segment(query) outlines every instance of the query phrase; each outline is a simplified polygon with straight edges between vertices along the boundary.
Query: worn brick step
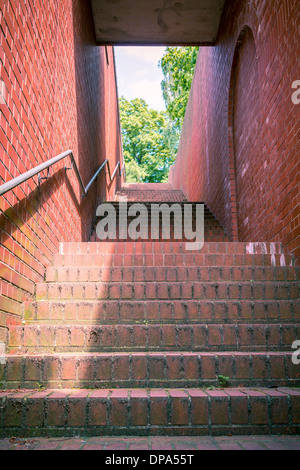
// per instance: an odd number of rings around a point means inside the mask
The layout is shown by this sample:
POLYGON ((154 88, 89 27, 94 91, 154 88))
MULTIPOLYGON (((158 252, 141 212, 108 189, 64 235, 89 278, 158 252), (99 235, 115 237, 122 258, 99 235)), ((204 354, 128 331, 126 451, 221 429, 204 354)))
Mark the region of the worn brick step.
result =
POLYGON ((9 346, 12 351, 72 351, 76 350, 83 351, 158 350, 162 348, 168 350, 208 351, 229 350, 285 350, 290 349, 293 342, 300 338, 300 324, 281 325, 277 324, 239 324, 235 325, 225 324, 211 324, 207 325, 199 324, 188 325, 184 324, 174 324, 154 325, 106 325, 98 326, 68 325, 64 326, 50 325, 39 325, 11 326, 9 332, 9 346))
POLYGON ((19 436, 25 437, 36 436, 50 436, 99 435, 99 431, 103 435, 198 435, 271 434, 300 433, 300 389, 286 388, 269 389, 263 388, 252 389, 248 388, 217 390, 183 388, 175 389, 131 389, 75 390, 9 391, 0 392, 0 437, 19 436))
MULTIPOLYGON (((186 219, 186 220, 195 222, 197 221, 199 225, 202 221, 197 218, 196 206, 192 206, 192 210, 192 214, 186 212, 186 214, 184 217, 184 211, 185 207, 190 206, 190 204, 185 204, 181 206, 182 210, 181 214, 182 222, 186 219)), ((151 203, 143 203, 143 205, 146 209, 148 214, 148 218, 144 212, 141 217, 145 220, 150 224, 152 217, 152 206, 153 208, 153 213, 157 219, 157 208, 153 207, 151 203)), ((219 223, 210 211, 204 206, 204 222, 210 222, 216 226, 221 227, 219 223)), ((163 215, 161 210, 165 210, 160 208, 159 216, 158 220, 161 221, 166 215, 171 224, 178 221, 176 218, 177 212, 174 219, 174 213, 171 211, 166 211, 163 215)), ((127 204, 127 221, 131 221, 136 219, 139 215, 139 212, 135 213, 135 210, 129 214, 128 210, 132 204, 127 204)), ((114 207, 117 222, 119 223, 119 218, 120 212, 119 203, 108 203, 113 205, 114 207)), ((120 221, 121 224, 125 222, 124 217, 124 209, 122 206, 122 218, 120 221)), ((103 216, 101 215, 96 218, 98 220, 105 219, 107 214, 103 216)), ((188 208, 189 212, 191 209, 188 208)), ((108 211, 110 208, 108 206, 108 211)), ((157 205, 157 203, 154 204, 157 205)))
POLYGON ((292 300, 255 301, 249 300, 216 300, 212 301, 200 300, 133 300, 105 300, 89 301, 85 300, 79 301, 66 300, 62 301, 46 300, 45 301, 25 302, 24 320, 28 323, 33 322, 68 323, 89 323, 102 324, 141 323, 145 322, 158 323, 182 322, 187 323, 265 323, 297 323, 300 319, 300 300, 292 300))
MULTIPOLYGON (((225 233, 221 226, 213 217, 206 213, 205 212, 203 220, 197 220, 197 216, 193 216, 188 219, 188 224, 195 230, 197 225, 199 227, 204 227, 205 230, 210 228, 222 231, 223 235, 225 233)), ((118 230, 120 226, 123 227, 129 226, 131 222, 136 220, 136 216, 127 216, 127 220, 123 220, 119 216, 119 211, 116 211, 116 230, 118 230)), ((170 220, 170 218, 167 219, 170 224, 170 230, 174 231, 175 224, 178 228, 178 222, 172 215, 170 220)), ((151 215, 147 215, 149 217, 141 219, 148 225, 147 229, 151 234, 151 225, 152 221, 151 219, 151 215)), ((162 223, 166 219, 161 215, 158 219, 159 225, 157 228, 162 232, 162 227, 166 225, 162 223)), ((99 221, 106 219, 106 215, 102 217, 97 217, 95 227, 99 221)), ((181 226, 184 233, 184 224, 185 220, 182 216, 181 226)))
MULTIPOLYGON (((101 266, 122 267, 131 266, 135 267, 144 266, 163 266, 167 267, 180 266, 254 266, 286 266, 293 265, 293 258, 289 255, 276 255, 230 254, 206 254, 189 252, 184 254, 130 254, 126 255, 118 254, 71 254, 67 255, 57 254, 54 255, 54 266, 101 266)), ((102 245, 102 243, 94 243, 94 245, 102 245)))
MULTIPOLYGON (((229 238, 223 234, 221 233, 219 234, 215 232, 211 233, 205 233, 204 236, 204 241, 207 242, 228 242, 229 238)), ((89 241, 92 242, 98 242, 102 243, 104 241, 97 237, 95 233, 93 233, 89 241)), ((156 239, 152 239, 150 235, 149 237, 145 238, 144 236, 143 240, 153 241, 156 239)), ((179 240, 174 238, 171 233, 171 236, 167 240, 172 241, 179 240)), ((126 241, 128 243, 133 242, 130 238, 127 238, 126 241)), ((181 240, 183 242, 188 242, 188 240, 183 237, 181 240)), ((119 238, 117 233, 115 240, 117 243, 119 239, 119 238)))
MULTIPOLYGON (((211 237, 223 237, 225 240, 215 240, 215 242, 225 242, 230 240, 228 238, 221 229, 212 227, 205 227, 204 232, 204 240, 207 242, 214 242, 214 240, 210 240, 211 237)), ((160 232, 160 239, 164 239, 170 241, 179 242, 179 241, 183 242, 187 242, 189 241, 185 236, 183 231, 181 238, 176 238, 173 230, 172 229, 169 236, 168 234, 168 238, 164 237, 160 232)), ((137 240, 132 240, 129 236, 126 238, 126 242, 135 242, 140 240, 144 241, 148 243, 157 241, 152 235, 150 231, 149 233, 145 234, 137 240)), ((117 229, 115 240, 112 238, 108 238, 104 240, 111 241, 120 241, 119 235, 119 231, 117 229)), ((93 236, 95 237, 97 242, 102 240, 98 239, 96 231, 92 233, 93 236)))
MULTIPOLYGON (((211 215, 211 213, 207 205, 203 202, 195 202, 187 201, 185 197, 181 202, 175 201, 171 201, 157 200, 153 201, 152 198, 147 201, 143 201, 142 204, 148 207, 152 204, 166 204, 170 206, 173 204, 177 204, 181 205, 185 204, 193 207, 193 208, 197 206, 198 205, 204 205, 206 211, 207 210, 211 215)), ((125 202, 123 201, 115 200, 113 201, 104 201, 103 204, 111 204, 116 208, 120 207, 119 206, 119 202, 125 202)), ((128 201, 128 207, 129 207, 136 204, 136 202, 134 201, 128 201)), ((115 196, 119 197, 123 194, 117 192, 115 196)), ((154 192, 148 194, 155 196, 154 192)), ((124 194, 126 197, 126 192, 124 194)), ((139 193, 141 192, 137 193, 135 194, 141 194, 139 193)))
POLYGON ((188 267, 102 267, 59 267, 49 266, 46 271, 46 281, 50 282, 154 282, 176 281, 178 282, 221 282, 247 282, 251 281, 260 282, 282 282, 299 281, 300 277, 300 266, 276 267, 202 267, 198 266, 188 267))
MULTIPOLYGON (((204 235, 209 237, 210 236, 222 236, 229 240, 225 233, 224 232, 220 227, 211 225, 205 225, 204 228, 204 235)), ((170 232, 170 240, 169 238, 165 238, 165 240, 170 242, 171 241, 175 242, 184 241, 189 241, 185 238, 184 231, 183 229, 182 232, 182 237, 176 239, 175 236, 174 227, 171 227, 170 232)), ((152 233, 150 228, 147 233, 146 231, 146 236, 143 236, 143 241, 148 242, 146 243, 158 241, 153 237, 152 239, 152 233)), ((117 226, 116 231, 116 239, 119 240, 119 230, 117 226)), ((161 240, 163 240, 163 234, 161 230, 160 229, 159 235, 161 240)), ((127 242, 130 241, 134 241, 128 235, 128 239, 124 240, 127 242)), ((96 235, 96 232, 93 232, 94 235, 96 235)), ((136 241, 140 241, 140 238, 137 240, 136 241)), ((208 242, 211 240, 207 240, 208 242)))
MULTIPOLYGON (((204 233, 205 237, 209 237, 220 236, 226 238, 223 242, 230 241, 226 235, 223 230, 218 227, 211 227, 205 226, 204 233)), ((170 242, 184 242, 189 241, 185 236, 184 232, 183 230, 180 238, 175 238, 174 228, 171 228, 170 235, 163 237, 161 230, 159 233, 159 239, 164 240, 170 242)), ((151 236, 153 235, 150 230, 144 236, 137 239, 139 240, 133 240, 129 237, 122 241, 131 242, 137 242, 142 240, 147 243, 151 242, 155 242, 158 240, 151 236)), ((120 241, 119 240, 119 231, 117 228, 116 233, 116 240, 120 241)), ((116 241, 113 239, 108 238, 104 240, 111 241, 116 241)), ((213 242, 213 240, 211 241, 205 238, 205 241, 209 242, 213 242)), ((96 231, 92 233, 96 236, 96 231)), ((221 242, 224 240, 220 240, 221 242)))
POLYGON ((217 386, 224 385, 221 380, 227 380, 227 386, 266 386, 270 387, 281 386, 300 386, 300 366, 293 365, 291 353, 282 352, 240 353, 230 351, 226 353, 173 353, 162 352, 152 353, 84 353, 63 353, 28 355, 8 355, 5 364, 0 365, 0 380, 2 384, 2 389, 24 388, 33 389, 38 385, 53 388, 90 388, 131 387, 135 388, 164 387, 192 387, 217 386))
MULTIPOLYGON (((192 254, 186 247, 186 243, 180 242, 166 242, 162 241, 150 242, 129 242, 103 242, 99 243, 87 242, 61 242, 59 245, 59 254, 93 254, 100 254, 148 254, 192 254)), ((230 254, 243 255, 247 254, 252 255, 283 255, 281 243, 269 243, 257 242, 253 243, 243 242, 229 242, 211 243, 209 242, 204 244, 203 248, 195 254, 230 254)))
MULTIPOLYGON (((148 215, 148 220, 151 221, 151 210, 157 218, 157 210, 159 210, 159 217, 160 221, 166 214, 169 219, 169 212, 171 216, 171 223, 174 219, 173 207, 171 210, 171 206, 168 204, 170 210, 165 211, 165 207, 161 208, 154 207, 159 203, 155 202, 155 206, 152 205, 152 203, 143 203, 144 208, 146 208, 148 215), (163 210, 164 214, 161 214, 163 210)), ((189 217, 189 220, 196 220, 197 214, 195 205, 185 203, 179 206, 182 210, 182 220, 184 220, 184 208, 188 208, 189 212, 188 214, 186 210, 186 216, 190 216, 191 206, 192 208, 192 212, 191 217, 189 217)), ((136 211, 137 207, 130 211, 129 215, 129 209, 133 204, 129 203, 127 205, 127 220, 132 220, 139 216, 139 210, 136 211)), ((219 225, 219 224, 214 215, 210 212, 208 208, 204 206, 204 214, 205 218, 219 225)), ((110 202, 105 204, 113 205, 117 218, 119 218, 120 210, 119 202, 115 203, 110 202)), ((106 217, 106 213, 104 216, 100 215, 96 216, 98 220, 106 217)), ((124 208, 122 205, 122 215, 124 218, 124 208)), ((199 207, 198 212, 199 214, 200 205, 198 204, 199 207)), ((142 217, 145 215, 143 212, 142 217)), ((176 210, 179 207, 175 207, 176 210)), ((109 211, 110 207, 107 208, 109 211)), ((136 207, 136 202, 134 204, 136 207)))
MULTIPOLYGON (((206 213, 204 215, 204 220, 197 220, 196 216, 191 217, 187 220, 194 230, 197 226, 206 229, 210 228, 214 230, 220 230, 224 235, 225 232, 217 221, 213 217, 206 213)), ((118 230, 120 226, 122 227, 126 227, 126 221, 120 219, 118 211, 116 211, 116 230, 118 230)), ((174 231, 175 224, 177 227, 179 222, 171 216, 171 219, 168 218, 168 223, 170 219, 170 230, 174 231)), ((151 233, 151 215, 147 218, 143 218, 142 220, 148 223, 148 227, 144 229, 148 228, 149 233, 151 233)), ((165 221, 165 217, 160 216, 158 220, 160 225, 158 227, 161 233, 163 225, 162 222, 165 221)), ((136 220, 136 216, 127 216, 127 225, 136 220)), ((105 220, 106 216, 102 217, 97 217, 95 225, 96 227, 97 223, 103 219, 105 220)), ((183 217, 181 225, 184 232, 184 224, 185 220, 183 217)))
MULTIPOLYGON (((209 235, 221 235, 226 236, 225 232, 224 231, 218 224, 214 224, 214 223, 210 221, 206 221, 203 226, 204 234, 209 235)), ((149 242, 154 241, 152 242, 159 241, 153 237, 151 241, 152 233, 151 227, 149 227, 146 233, 148 235, 147 236, 144 241, 149 242)), ((171 224, 170 229, 170 235, 174 237, 175 230, 175 226, 171 224)), ((159 240, 163 240, 162 238, 163 234, 162 227, 159 227, 159 240)), ((117 221, 116 229, 116 233, 118 236, 119 232, 118 219, 117 221)), ((184 239, 184 227, 182 227, 182 236, 184 239)), ((128 219, 128 226, 132 220, 135 220, 133 219, 128 219)), ((181 239, 174 239, 171 241, 177 242, 181 239)), ((196 229, 196 225, 192 225, 194 231, 196 229)), ((168 239, 164 239, 168 242, 172 240, 168 239)), ((95 225, 94 229, 94 231, 96 227, 95 225)), ((200 227, 200 224, 197 225, 200 227)), ((150 221, 149 224, 150 225, 150 221)))
POLYGON ((294 301, 300 297, 300 286, 298 282, 283 283, 263 282, 218 282, 179 282, 170 280, 166 282, 147 281, 130 283, 121 281, 109 283, 100 282, 64 283, 37 283, 36 294, 36 300, 94 300, 101 299, 114 300, 118 299, 123 300, 182 300, 194 299, 213 300, 289 300, 294 301))
MULTIPOLYGON (((224 235, 226 235, 222 228, 215 219, 209 218, 205 214, 204 221, 199 221, 195 218, 189 219, 189 227, 193 228, 193 230, 196 230, 196 227, 203 227, 205 232, 210 230, 222 233, 224 235)), ((120 227, 126 227, 121 219, 120 220, 117 214, 116 221, 116 231, 118 231, 120 227)), ((171 218, 170 225, 170 229, 171 233, 174 233, 175 225, 178 229, 177 221, 171 218)), ((151 219, 150 217, 144 221, 147 221, 148 227, 145 227, 145 230, 148 229, 147 231, 150 235, 152 231, 151 224, 151 219)), ((165 225, 162 224, 163 219, 161 216, 159 219, 159 224, 158 228, 161 235, 163 233, 162 229, 165 225)), ((136 220, 136 217, 129 217, 128 215, 127 219, 127 228, 130 223, 136 220)), ((94 229, 95 230, 97 224, 102 218, 98 218, 95 224, 94 229)), ((181 225, 182 229, 182 233, 184 234, 184 220, 181 225)))
MULTIPOLYGON (((215 225, 220 227, 219 223, 208 209, 204 207, 204 222, 208 221, 215 225)), ((144 203, 143 206, 146 207, 148 213, 148 217, 143 218, 144 214, 142 214, 143 220, 148 220, 149 224, 151 221, 151 213, 152 203, 144 203)), ((197 215, 195 205, 192 209, 192 215, 188 214, 188 221, 197 222, 197 215)), ((160 222, 166 214, 172 225, 174 221, 174 215, 171 210, 171 217, 169 217, 168 213, 164 214, 160 211, 159 216, 160 222)), ((127 221, 135 220, 139 216, 139 212, 135 216, 135 211, 129 215, 127 210, 127 221)), ((120 212, 119 207, 119 202, 114 207, 116 215, 116 219, 119 223, 119 216, 120 212)), ((105 219, 106 215, 107 214, 103 215, 97 216, 97 220, 105 219)), ((182 205, 182 220, 184 223, 184 205, 182 205)), ((157 217, 157 211, 154 207, 155 213, 155 217, 157 217)), ((122 217, 124 217, 123 208, 122 209, 122 217)), ((203 221, 198 220, 198 225, 203 221)), ((127 222, 121 219, 121 223, 127 222)), ((130 206, 128 203, 128 209, 130 206)), ((177 221, 175 215, 175 221, 177 221)))
MULTIPOLYGON (((217 230, 221 232, 225 235, 225 233, 222 228, 214 218, 210 217, 205 214, 204 216, 204 220, 199 220, 195 217, 189 218, 188 222, 191 227, 195 230, 197 226, 200 227, 204 227, 204 230, 217 230)), ((127 226, 121 218, 120 220, 118 213, 116 215, 116 230, 118 231, 120 226, 123 227, 128 227, 130 223, 136 220, 136 217, 127 216, 127 226)), ((171 217, 170 224, 170 231, 174 232, 175 225, 178 228, 177 220, 171 217)), ((143 221, 147 222, 148 227, 145 227, 145 230, 148 229, 148 231, 151 235, 151 217, 143 219, 143 221)), ((166 224, 162 223, 164 219, 162 216, 158 220, 159 224, 158 228, 161 234, 162 233, 162 229, 166 224)), ((99 221, 106 219, 106 215, 105 217, 99 217, 96 219, 95 228, 99 221)), ((181 225, 184 234, 184 218, 181 225)))
MULTIPOLYGON (((166 202, 162 201, 143 201, 142 203, 144 207, 145 207, 149 210, 153 207, 153 203, 156 206, 160 204, 162 204, 166 205, 170 208, 171 208, 173 204, 179 205, 182 209, 185 206, 189 206, 189 209, 192 208, 192 213, 196 213, 196 207, 201 205, 204 206, 204 211, 210 215, 212 217, 214 217, 212 213, 206 205, 200 202, 198 203, 185 201, 179 202, 174 202, 170 201, 166 202)), ((120 206, 120 202, 124 204, 127 201, 107 201, 102 203, 103 204, 107 204, 113 206, 117 213, 119 210, 120 206)), ((137 204, 134 200, 134 202, 128 201, 127 204, 127 210, 133 206, 135 206, 136 209, 136 203, 137 204)), ((121 207, 124 208, 124 206, 121 207)))
MULTIPOLYGON (((213 214, 210 210, 207 205, 202 202, 189 202, 185 200, 180 202, 176 201, 167 201, 169 202, 155 200, 155 201, 150 200, 148 201, 143 201, 142 204, 147 210, 151 215, 151 208, 157 208, 158 205, 164 205, 163 210, 167 205, 170 209, 174 209, 173 205, 176 204, 177 208, 179 205, 182 209, 188 206, 190 211, 192 208, 192 215, 196 215, 196 208, 203 205, 204 212, 210 217, 216 220, 213 214)), ((126 201, 122 201, 118 200, 119 201, 107 201, 102 204, 108 204, 114 207, 116 213, 119 213, 120 206, 120 202, 123 202, 122 208, 124 211, 124 204, 126 201)), ((136 206, 136 201, 127 201, 127 211, 133 206, 137 207, 136 206)), ((173 218, 173 214, 171 211, 171 215, 173 218)), ((161 216, 161 211, 160 214, 161 216)))
POLYGON ((188 201, 185 196, 181 190, 175 190, 170 187, 169 189, 162 189, 157 186, 157 189, 148 189, 144 186, 151 184, 149 183, 142 183, 143 186, 138 189, 124 189, 121 191, 116 193, 115 198, 115 202, 122 198, 127 197, 129 203, 139 202, 152 203, 167 203, 171 204, 176 203, 184 203, 188 201))
MULTIPOLYGON (((221 226, 213 218, 209 218, 205 216, 204 221, 199 221, 195 218, 189 219, 189 225, 190 223, 194 231, 198 225, 198 227, 204 227, 204 231, 208 231, 210 230, 220 232, 225 236, 225 233, 221 226)), ((116 231, 118 231, 120 226, 123 227, 125 226, 123 221, 119 219, 117 214, 116 221, 116 231)), ((177 221, 172 219, 171 218, 170 225, 170 230, 173 234, 175 227, 175 222, 177 228, 177 221)), ((161 235, 163 226, 162 222, 163 218, 161 216, 158 222, 160 222, 159 227, 159 232, 161 235)), ((151 227, 151 220, 149 217, 148 222, 148 232, 150 235, 152 230, 151 227)), ((128 226, 132 221, 136 220, 136 217, 127 217, 128 226)), ((184 225, 182 222, 182 231, 184 234, 184 225)), ((99 221, 103 218, 98 218, 99 221)), ((95 228, 97 223, 96 221, 95 228)), ((146 226, 145 229, 146 231, 146 226)))
MULTIPOLYGON (((219 233, 226 236, 226 234, 220 225, 213 219, 207 218, 205 215, 204 221, 198 221, 194 218, 189 220, 189 226, 195 231, 198 226, 198 228, 203 227, 205 233, 209 234, 211 232, 212 234, 219 233)), ((116 218, 116 232, 119 233, 120 226, 123 228, 128 228, 131 223, 137 219, 134 217, 127 217, 127 225, 124 225, 124 222, 117 217, 116 218)), ((152 232, 153 232, 151 225, 151 218, 146 219, 148 225, 145 229, 150 241, 152 232)), ((170 234, 175 234, 175 226, 178 230, 178 225, 176 220, 171 219, 170 224, 170 234)), ((162 236, 164 226, 162 222, 163 220, 162 216, 159 220, 159 226, 157 227, 159 230, 159 235, 162 236)), ((181 225, 182 234, 184 235, 185 231, 183 221, 181 225)), ((97 224, 102 218, 98 218, 95 224, 94 229, 95 231, 97 224)), ((105 221, 105 216, 103 218, 105 221)))

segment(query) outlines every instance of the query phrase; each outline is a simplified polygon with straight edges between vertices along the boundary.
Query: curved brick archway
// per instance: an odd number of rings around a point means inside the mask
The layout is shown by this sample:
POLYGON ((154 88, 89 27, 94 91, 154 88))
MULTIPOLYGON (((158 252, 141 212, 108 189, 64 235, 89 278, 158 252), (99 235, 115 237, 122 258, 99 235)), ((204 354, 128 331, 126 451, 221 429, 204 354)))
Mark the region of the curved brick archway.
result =
POLYGON ((238 38, 233 60, 230 84, 228 112, 229 150, 230 179, 232 211, 233 239, 243 241, 247 240, 248 234, 252 231, 255 224, 255 219, 252 215, 254 206, 257 202, 253 196, 257 189, 255 185, 255 166, 256 158, 260 153, 258 134, 260 127, 260 117, 259 78, 256 49, 253 33, 249 26, 244 26, 238 38))

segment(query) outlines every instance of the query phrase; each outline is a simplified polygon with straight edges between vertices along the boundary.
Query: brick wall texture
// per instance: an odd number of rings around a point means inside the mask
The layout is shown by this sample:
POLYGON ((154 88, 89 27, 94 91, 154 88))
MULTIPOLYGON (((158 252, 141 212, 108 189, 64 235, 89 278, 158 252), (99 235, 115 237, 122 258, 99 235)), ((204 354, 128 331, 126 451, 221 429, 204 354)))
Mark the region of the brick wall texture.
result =
MULTIPOLYGON (((45 2, 41 0, 0 0, 0 79, 4 81, 7 92, 7 104, 0 104, 0 184, 8 181, 54 156, 71 149, 78 165, 85 186, 104 160, 109 157, 112 172, 120 158, 121 148, 118 114, 113 49, 96 46, 92 13, 89 2, 78 0, 70 0, 45 2)), ((35 282, 44 278, 45 266, 49 264, 61 241, 88 241, 97 205, 102 200, 113 198, 116 188, 121 182, 118 176, 111 185, 106 181, 107 175, 103 172, 86 198, 82 199, 79 185, 73 170, 65 171, 64 166, 70 166, 70 160, 66 159, 52 167, 49 178, 43 181, 39 190, 37 176, 0 197, 0 341, 5 340, 6 326, 21 323, 22 301, 34 294, 35 282)))
POLYGON ((234 0, 226 2, 218 37, 215 47, 200 47, 194 79, 187 109, 179 151, 175 164, 171 169, 169 181, 175 189, 182 189, 189 200, 205 202, 232 239, 242 241, 281 241, 286 251, 295 255, 298 265, 300 260, 299 163, 300 140, 299 135, 300 106, 292 103, 292 83, 300 78, 300 67, 298 59, 300 52, 299 34, 300 12, 298 0, 234 0))

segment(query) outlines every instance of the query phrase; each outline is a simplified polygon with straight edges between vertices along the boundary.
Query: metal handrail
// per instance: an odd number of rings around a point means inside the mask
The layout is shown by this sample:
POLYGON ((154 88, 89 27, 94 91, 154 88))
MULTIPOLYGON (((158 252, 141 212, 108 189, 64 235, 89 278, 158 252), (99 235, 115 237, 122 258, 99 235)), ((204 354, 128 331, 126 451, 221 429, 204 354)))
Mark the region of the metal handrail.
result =
POLYGON ((67 150, 67 151, 61 154, 54 157, 30 170, 19 176, 0 186, 0 196, 4 195, 4 194, 13 189, 34 176, 39 174, 39 184, 42 179, 47 179, 49 175, 49 169, 51 166, 69 156, 70 156, 72 164, 71 168, 65 167, 66 170, 74 169, 76 175, 82 190, 82 197, 86 196, 90 188, 93 183, 97 178, 100 172, 104 169, 105 165, 107 165, 109 170, 110 180, 112 181, 114 178, 118 168, 120 177, 125 167, 125 162, 124 162, 121 170, 119 161, 116 166, 112 176, 110 172, 109 162, 107 158, 95 173, 92 178, 89 182, 85 188, 75 159, 71 150, 67 150), (46 169, 48 169, 48 175, 44 178, 40 177, 39 173, 46 169))

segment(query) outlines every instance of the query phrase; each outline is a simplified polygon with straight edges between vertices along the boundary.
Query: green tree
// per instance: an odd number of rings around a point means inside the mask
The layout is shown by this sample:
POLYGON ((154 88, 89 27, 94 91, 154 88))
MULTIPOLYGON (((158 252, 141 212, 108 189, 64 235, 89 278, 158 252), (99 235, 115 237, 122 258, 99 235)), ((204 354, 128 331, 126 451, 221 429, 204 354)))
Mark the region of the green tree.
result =
POLYGON ((127 182, 162 182, 167 180, 169 167, 173 162, 175 158, 175 154, 170 145, 172 138, 172 134, 166 113, 151 109, 143 99, 134 99, 129 101, 122 97, 120 99, 120 115, 122 131, 124 157, 126 165, 126 178, 127 182))
POLYGON ((179 134, 182 126, 191 86, 193 78, 199 47, 167 47, 162 59, 159 64, 165 77, 161 84, 163 93, 163 97, 165 101, 167 113, 170 119, 176 127, 179 134))

